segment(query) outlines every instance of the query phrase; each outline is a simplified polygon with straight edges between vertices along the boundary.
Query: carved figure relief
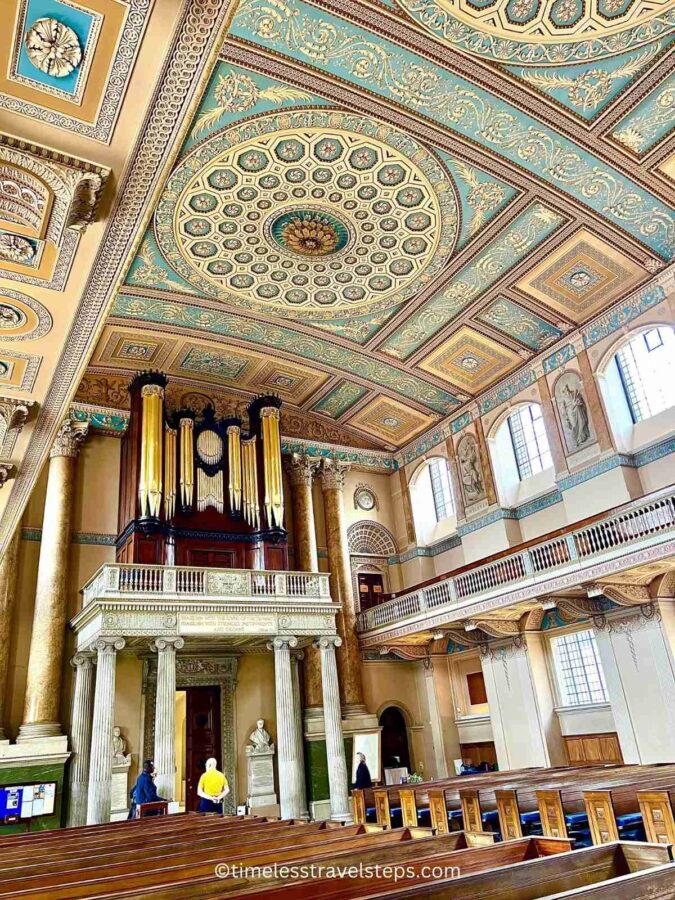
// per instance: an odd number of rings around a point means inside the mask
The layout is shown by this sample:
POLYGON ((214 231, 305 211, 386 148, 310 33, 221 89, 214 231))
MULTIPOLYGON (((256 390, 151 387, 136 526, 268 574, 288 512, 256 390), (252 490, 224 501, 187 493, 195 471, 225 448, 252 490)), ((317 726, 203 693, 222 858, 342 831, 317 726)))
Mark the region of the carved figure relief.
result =
POLYGON ((474 435, 468 433, 459 442, 457 448, 457 456, 460 481, 466 506, 480 501, 486 498, 486 491, 479 454, 477 441, 474 435))
POLYGON ((572 454, 594 442, 595 437, 592 430, 588 408, 581 380, 576 372, 568 372, 560 377, 556 383, 554 393, 560 423, 567 451, 572 454))

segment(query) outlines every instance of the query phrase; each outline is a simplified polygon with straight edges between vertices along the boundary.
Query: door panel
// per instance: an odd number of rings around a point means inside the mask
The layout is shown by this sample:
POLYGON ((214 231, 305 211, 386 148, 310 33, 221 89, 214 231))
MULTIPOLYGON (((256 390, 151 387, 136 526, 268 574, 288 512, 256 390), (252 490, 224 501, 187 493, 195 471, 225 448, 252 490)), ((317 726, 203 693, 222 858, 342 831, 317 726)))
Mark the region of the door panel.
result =
POLYGON ((197 787, 200 776, 205 770, 205 763, 208 758, 213 757, 217 760, 218 766, 222 771, 223 763, 221 752, 220 689, 218 686, 190 687, 186 690, 186 811, 195 811, 198 805, 197 787))

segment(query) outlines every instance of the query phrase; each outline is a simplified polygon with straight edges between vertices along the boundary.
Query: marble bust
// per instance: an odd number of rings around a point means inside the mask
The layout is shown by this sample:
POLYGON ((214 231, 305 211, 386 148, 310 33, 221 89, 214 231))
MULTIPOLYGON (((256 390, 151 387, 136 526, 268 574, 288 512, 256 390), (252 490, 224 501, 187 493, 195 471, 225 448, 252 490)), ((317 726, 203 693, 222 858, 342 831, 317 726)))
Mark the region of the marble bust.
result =
POLYGON ((121 729, 118 725, 113 728, 112 747, 112 760, 113 766, 127 766, 130 762, 130 754, 126 754, 127 746, 126 740, 121 736, 121 729))
POLYGON ((270 736, 264 727, 264 719, 259 719, 256 724, 256 728, 249 737, 249 740, 253 746, 248 749, 253 753, 265 753, 274 752, 274 746, 271 742, 270 736))

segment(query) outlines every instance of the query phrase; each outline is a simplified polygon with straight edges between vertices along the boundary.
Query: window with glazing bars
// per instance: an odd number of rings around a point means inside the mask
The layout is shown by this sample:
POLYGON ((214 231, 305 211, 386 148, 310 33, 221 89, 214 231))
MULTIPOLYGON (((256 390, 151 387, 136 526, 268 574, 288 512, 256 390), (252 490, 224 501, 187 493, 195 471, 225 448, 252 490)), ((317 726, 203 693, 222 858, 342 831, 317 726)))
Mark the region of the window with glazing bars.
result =
POLYGON ((522 408, 511 414, 508 418, 508 423, 519 475, 521 481, 552 466, 552 459, 544 424, 541 409, 538 405, 533 404, 522 408))
POLYGON ((447 466, 444 460, 433 460, 429 465, 429 472, 436 517, 438 522, 448 517, 454 513, 454 505, 447 466))
POLYGON ((641 333, 626 344, 617 352, 615 359, 634 423, 651 417, 675 404, 675 333, 672 328, 659 327, 641 333))
POLYGON ((607 702, 607 690, 594 635, 591 630, 585 630, 552 639, 557 676, 563 705, 568 706, 607 702))

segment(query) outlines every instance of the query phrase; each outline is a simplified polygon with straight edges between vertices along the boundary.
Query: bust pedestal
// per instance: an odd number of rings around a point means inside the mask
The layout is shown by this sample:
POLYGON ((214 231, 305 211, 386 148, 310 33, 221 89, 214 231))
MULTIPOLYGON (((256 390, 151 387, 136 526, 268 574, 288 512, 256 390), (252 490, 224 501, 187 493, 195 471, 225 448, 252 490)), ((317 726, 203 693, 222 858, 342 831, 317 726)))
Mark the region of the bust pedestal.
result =
POLYGON ((111 821, 119 821, 127 818, 129 810, 129 771, 131 763, 131 757, 130 755, 125 758, 115 757, 113 761, 112 770, 111 793, 111 821))
POLYGON ((275 751, 271 748, 257 750, 253 747, 247 745, 246 749, 247 763, 247 804, 250 810, 259 815, 279 815, 280 811, 275 790, 274 780, 273 759, 275 751))

